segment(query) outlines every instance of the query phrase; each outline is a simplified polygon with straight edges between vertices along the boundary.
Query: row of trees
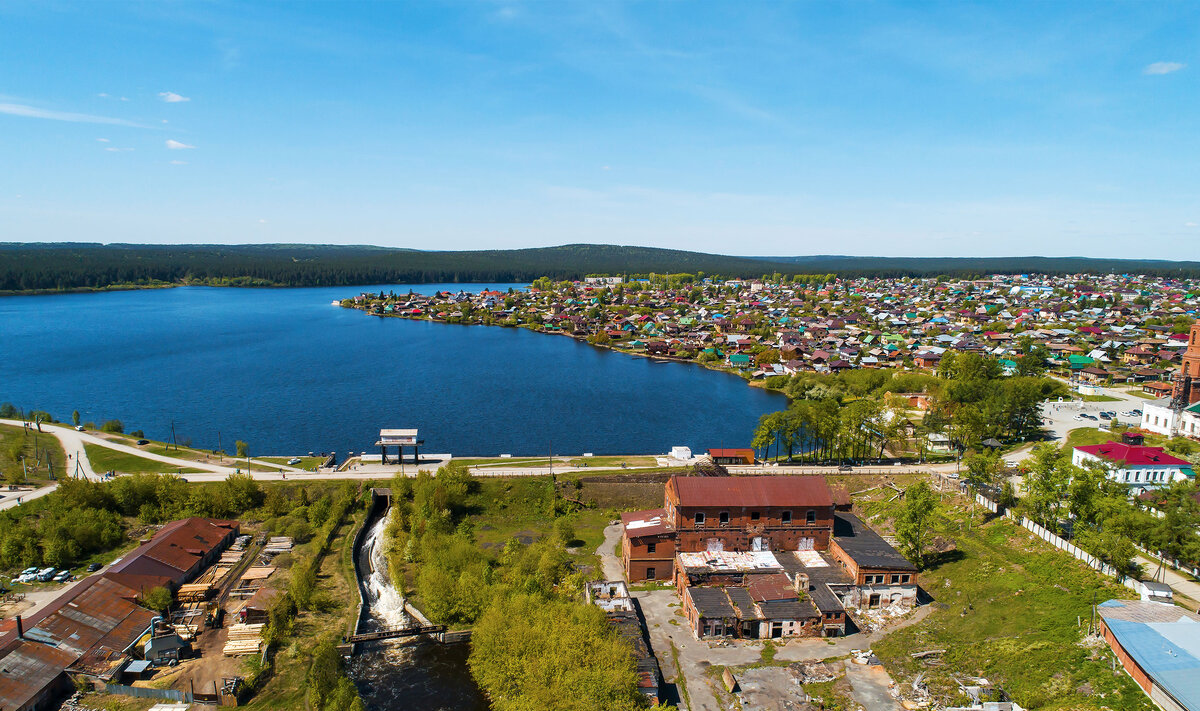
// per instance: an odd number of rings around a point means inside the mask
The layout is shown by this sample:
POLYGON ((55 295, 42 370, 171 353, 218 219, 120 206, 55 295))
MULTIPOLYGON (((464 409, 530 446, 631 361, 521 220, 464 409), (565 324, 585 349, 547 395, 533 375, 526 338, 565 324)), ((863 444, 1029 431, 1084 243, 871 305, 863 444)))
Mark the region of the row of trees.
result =
POLYGON ((1040 402, 1063 393, 1063 385, 1053 379, 1029 375, 1003 376, 996 360, 979 354, 946 352, 937 375, 879 370, 851 370, 836 374, 805 373, 794 376, 782 388, 793 400, 788 410, 761 416, 751 446, 767 452, 774 445, 777 455, 791 459, 798 449, 803 460, 823 461, 880 456, 889 447, 894 453, 906 448, 905 439, 915 435, 915 447, 923 457, 929 433, 944 434, 959 451, 978 446, 983 440, 1022 441, 1040 436, 1040 402), (920 423, 909 423, 903 414, 908 404, 896 394, 916 392, 928 395, 929 409, 920 423))
POLYGON ((220 482, 190 485, 173 475, 142 474, 118 478, 104 483, 74 478, 62 479, 54 492, 18 507, 0 512, 0 568, 14 568, 44 564, 68 568, 91 554, 112 549, 125 540, 126 517, 149 523, 158 523, 187 516, 233 518, 260 507, 266 499, 261 486, 248 475, 233 475, 220 482))

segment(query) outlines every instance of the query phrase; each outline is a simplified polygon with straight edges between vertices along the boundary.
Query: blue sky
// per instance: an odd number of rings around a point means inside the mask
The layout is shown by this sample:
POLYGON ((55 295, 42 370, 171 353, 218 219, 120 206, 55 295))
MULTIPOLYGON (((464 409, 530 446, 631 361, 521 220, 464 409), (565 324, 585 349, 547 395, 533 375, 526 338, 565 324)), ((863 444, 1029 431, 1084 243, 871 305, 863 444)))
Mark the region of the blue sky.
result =
POLYGON ((428 249, 522 247, 584 242, 647 245, 737 254, 1027 255, 1200 258, 1200 3, 967 3, 599 2, 466 3, 8 2, 0 12, 0 241, 365 243, 428 249))

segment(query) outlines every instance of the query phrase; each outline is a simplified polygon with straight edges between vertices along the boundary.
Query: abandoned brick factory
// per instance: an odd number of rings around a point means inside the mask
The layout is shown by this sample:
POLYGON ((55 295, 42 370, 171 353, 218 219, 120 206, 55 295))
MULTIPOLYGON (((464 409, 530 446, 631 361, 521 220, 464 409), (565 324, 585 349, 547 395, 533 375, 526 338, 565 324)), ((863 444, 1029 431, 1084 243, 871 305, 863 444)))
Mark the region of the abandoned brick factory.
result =
POLYGON ((792 636, 839 636, 847 633, 847 609, 910 608, 917 600, 917 568, 850 511, 849 497, 832 495, 823 476, 674 476, 666 484, 664 508, 622 514, 622 559, 629 582, 660 580, 673 581, 695 637, 778 638, 792 636))

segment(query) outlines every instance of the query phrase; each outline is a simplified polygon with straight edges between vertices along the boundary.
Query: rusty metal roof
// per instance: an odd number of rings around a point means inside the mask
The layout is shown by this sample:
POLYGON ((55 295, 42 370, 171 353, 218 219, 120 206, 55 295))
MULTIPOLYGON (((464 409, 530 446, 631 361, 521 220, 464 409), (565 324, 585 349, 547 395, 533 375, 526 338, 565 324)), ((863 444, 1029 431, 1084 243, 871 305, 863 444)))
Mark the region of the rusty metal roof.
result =
POLYGON ((192 517, 171 522, 165 526, 148 542, 139 547, 110 567, 110 572, 169 577, 177 582, 181 582, 184 575, 190 571, 203 556, 219 547, 229 534, 238 530, 238 521, 232 521, 192 517))
POLYGON ((683 477, 674 475, 667 483, 667 496, 671 497, 673 492, 678 506, 693 507, 831 507, 833 502, 824 477, 816 476, 683 477))
POLYGON ((646 510, 622 513, 621 518, 626 535, 631 538, 643 536, 657 535, 671 532, 674 528, 666 517, 664 508, 646 510))
POLYGON ((798 599, 798 595, 787 576, 782 573, 748 576, 750 578, 747 588, 750 597, 757 602, 798 599))
POLYGON ((73 656, 66 652, 44 645, 33 642, 23 641, 14 646, 10 652, 0 660, 0 708, 7 709, 21 708, 30 703, 59 677, 73 660, 73 656))

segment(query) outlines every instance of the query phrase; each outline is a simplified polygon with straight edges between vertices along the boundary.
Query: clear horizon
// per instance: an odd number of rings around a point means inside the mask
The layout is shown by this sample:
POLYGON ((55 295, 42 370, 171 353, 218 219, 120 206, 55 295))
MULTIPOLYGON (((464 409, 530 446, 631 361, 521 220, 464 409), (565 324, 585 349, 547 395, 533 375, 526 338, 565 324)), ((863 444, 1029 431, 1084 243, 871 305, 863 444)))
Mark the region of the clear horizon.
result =
POLYGON ((511 249, 581 243, 629 245, 748 256, 1080 256, 1104 258, 1194 259, 1200 230, 1200 180, 1194 167, 1200 5, 1157 3, 963 5, 707 3, 319 3, 307 4, 7 3, 0 7, 0 156, 0 238, 5 241, 230 244, 292 243, 359 244, 431 250, 511 249))

